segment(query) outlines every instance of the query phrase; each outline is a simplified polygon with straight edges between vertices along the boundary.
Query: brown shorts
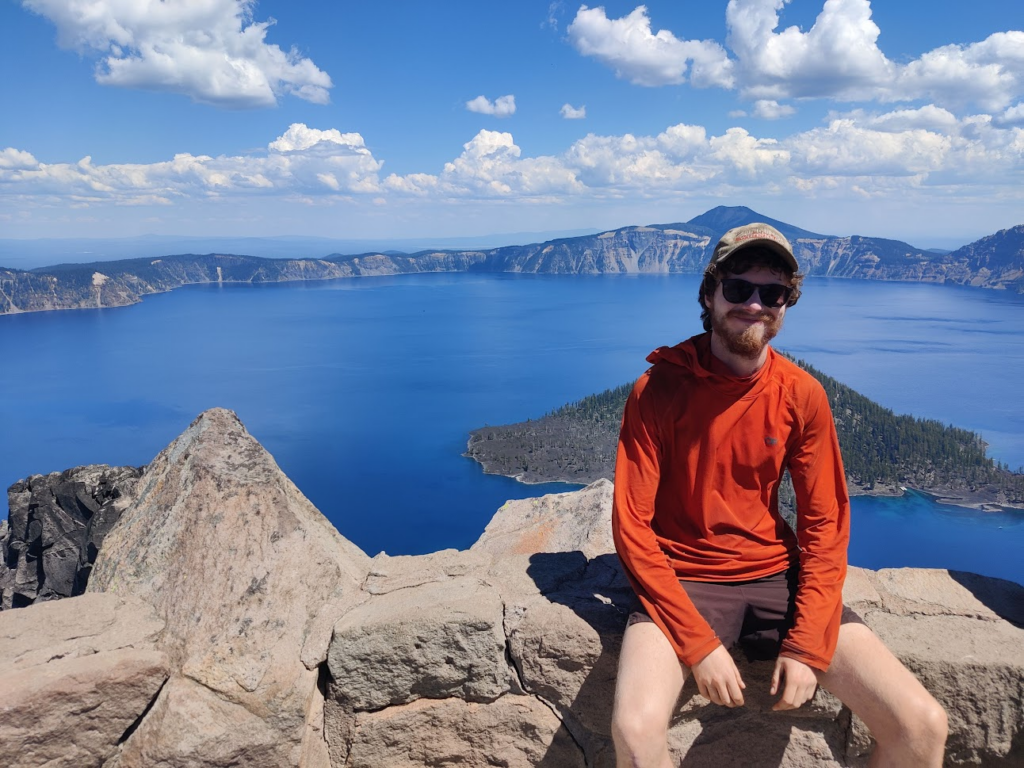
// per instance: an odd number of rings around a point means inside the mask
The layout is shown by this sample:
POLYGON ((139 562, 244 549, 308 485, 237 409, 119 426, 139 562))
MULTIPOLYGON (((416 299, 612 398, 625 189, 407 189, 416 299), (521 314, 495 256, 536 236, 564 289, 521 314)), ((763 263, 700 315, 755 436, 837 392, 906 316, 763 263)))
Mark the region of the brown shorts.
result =
MULTIPOLYGON (((740 641, 745 649, 753 658, 772 658, 778 655, 779 649, 793 621, 798 570, 794 568, 764 578, 743 582, 702 582, 679 580, 682 586, 701 615, 709 624, 727 649, 740 641)), ((643 610, 630 614, 628 625, 651 620, 643 610)))

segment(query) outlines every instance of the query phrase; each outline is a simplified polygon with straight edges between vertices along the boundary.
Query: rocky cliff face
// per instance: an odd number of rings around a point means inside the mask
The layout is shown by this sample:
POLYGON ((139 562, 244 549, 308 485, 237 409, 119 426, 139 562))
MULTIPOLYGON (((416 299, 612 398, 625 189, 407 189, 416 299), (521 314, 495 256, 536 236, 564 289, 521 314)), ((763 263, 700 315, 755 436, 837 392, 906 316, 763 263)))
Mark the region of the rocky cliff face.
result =
POLYGON ((806 274, 863 279, 928 281, 1024 291, 1024 225, 1000 232, 950 254, 935 254, 898 241, 867 237, 836 237, 820 235, 768 218, 744 207, 719 207, 686 223, 629 227, 594 235, 479 251, 427 251, 411 255, 372 253, 353 256, 334 255, 325 259, 271 259, 234 255, 179 255, 160 258, 56 266, 27 271, 0 269, 0 314, 28 311, 122 306, 137 302, 145 295, 167 291, 183 285, 231 282, 256 283, 429 272, 460 272, 471 271, 556 274, 701 273, 719 236, 731 227, 755 221, 769 221, 789 237, 806 274))
POLYGON ((88 264, 71 264, 26 271, 0 269, 0 313, 123 306, 139 302, 143 296, 168 291, 188 284, 259 283, 316 280, 367 275, 383 275, 428 271, 467 271, 477 260, 475 254, 425 254, 418 258, 375 254, 339 258, 335 260, 281 260, 235 255, 179 255, 153 259, 136 259, 88 264))
POLYGON ((970 284, 997 287, 1011 288, 1021 292, 1021 287, 1024 282, 1024 225, 1020 225, 983 238, 950 254, 950 260, 967 262, 969 271, 973 273, 970 284))
MULTIPOLYGON (((472 548, 417 557, 367 557, 330 527, 229 411, 207 411, 145 469, 131 503, 104 541, 86 595, 0 613, 0 747, 5 765, 16 766, 356 766, 612 766, 609 720, 619 643, 634 598, 612 551, 609 527, 611 484, 603 480, 579 492, 507 503, 472 548)), ((945 571, 851 569, 843 597, 945 704, 951 719, 948 765, 1014 766, 1024 760, 1024 588, 1008 582, 945 571)), ((748 687, 748 705, 737 712, 708 704, 688 685, 670 731, 673 753, 681 765, 852 766, 865 764, 871 742, 856 718, 824 692, 798 713, 771 713, 767 691, 771 665, 736 654, 748 687)))
POLYGON ((12 485, 8 490, 9 518, 0 524, 0 610, 82 594, 103 539, 132 499, 142 468, 92 465, 46 475, 35 475, 12 485))

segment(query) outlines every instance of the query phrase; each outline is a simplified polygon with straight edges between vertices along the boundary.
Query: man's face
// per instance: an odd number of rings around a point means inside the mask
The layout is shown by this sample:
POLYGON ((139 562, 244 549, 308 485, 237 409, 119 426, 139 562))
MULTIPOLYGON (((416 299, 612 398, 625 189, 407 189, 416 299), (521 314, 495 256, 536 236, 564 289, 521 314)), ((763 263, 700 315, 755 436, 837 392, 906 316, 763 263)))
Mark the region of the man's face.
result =
MULTIPOLYGON (((717 335, 729 351, 743 358, 756 359, 781 328, 786 307, 773 308, 762 305, 759 293, 755 291, 744 303, 730 303, 724 297, 720 279, 714 293, 706 302, 709 309, 713 334, 717 335)), ((789 284, 784 276, 763 266, 754 266, 741 275, 724 274, 722 278, 735 277, 758 285, 777 284, 789 284)))

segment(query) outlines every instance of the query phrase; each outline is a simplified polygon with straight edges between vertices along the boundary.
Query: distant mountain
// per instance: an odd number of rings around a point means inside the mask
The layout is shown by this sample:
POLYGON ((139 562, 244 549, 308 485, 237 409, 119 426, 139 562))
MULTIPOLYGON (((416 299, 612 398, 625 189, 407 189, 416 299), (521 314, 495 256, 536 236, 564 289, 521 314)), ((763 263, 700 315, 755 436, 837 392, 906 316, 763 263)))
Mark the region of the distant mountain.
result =
POLYGON ((633 273, 701 273, 717 240, 731 227, 756 221, 770 222, 789 237, 805 274, 860 279, 920 281, 1005 289, 1024 294, 1024 225, 1005 230, 949 253, 922 250, 900 241, 859 236, 839 237, 817 234, 764 216, 746 207, 718 207, 685 223, 625 227, 612 231, 530 244, 475 250, 426 250, 411 254, 378 251, 354 255, 333 254, 319 259, 273 259, 230 254, 180 255, 18 270, 0 268, 0 314, 25 311, 120 306, 137 302, 146 295, 196 283, 252 282, 256 283, 425 272, 478 272, 580 274, 633 273))
POLYGON ((817 239, 828 236, 818 234, 799 228, 787 223, 764 216, 744 206, 719 206, 690 220, 687 224, 694 227, 698 226, 706 228, 713 232, 722 234, 732 228, 756 222, 768 223, 784 234, 791 242, 803 238, 817 239))

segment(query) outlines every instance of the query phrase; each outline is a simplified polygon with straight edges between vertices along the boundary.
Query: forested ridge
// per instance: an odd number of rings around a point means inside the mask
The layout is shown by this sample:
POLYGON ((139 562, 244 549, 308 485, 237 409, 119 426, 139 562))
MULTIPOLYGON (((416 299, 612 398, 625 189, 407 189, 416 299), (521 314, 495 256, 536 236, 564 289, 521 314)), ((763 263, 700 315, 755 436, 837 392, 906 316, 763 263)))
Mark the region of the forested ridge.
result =
MULTIPOLYGON (((1011 505, 1024 505, 1024 475, 987 458, 984 440, 976 433, 929 419, 898 415, 799 359, 794 361, 823 384, 833 411, 850 490, 872 492, 879 486, 904 486, 935 493, 976 494, 1011 505)), ((538 419, 510 425, 478 429, 471 433, 467 454, 482 463, 487 472, 515 476, 527 482, 561 481, 587 483, 602 477, 613 478, 617 437, 623 408, 633 384, 625 384, 562 406, 538 419)))

